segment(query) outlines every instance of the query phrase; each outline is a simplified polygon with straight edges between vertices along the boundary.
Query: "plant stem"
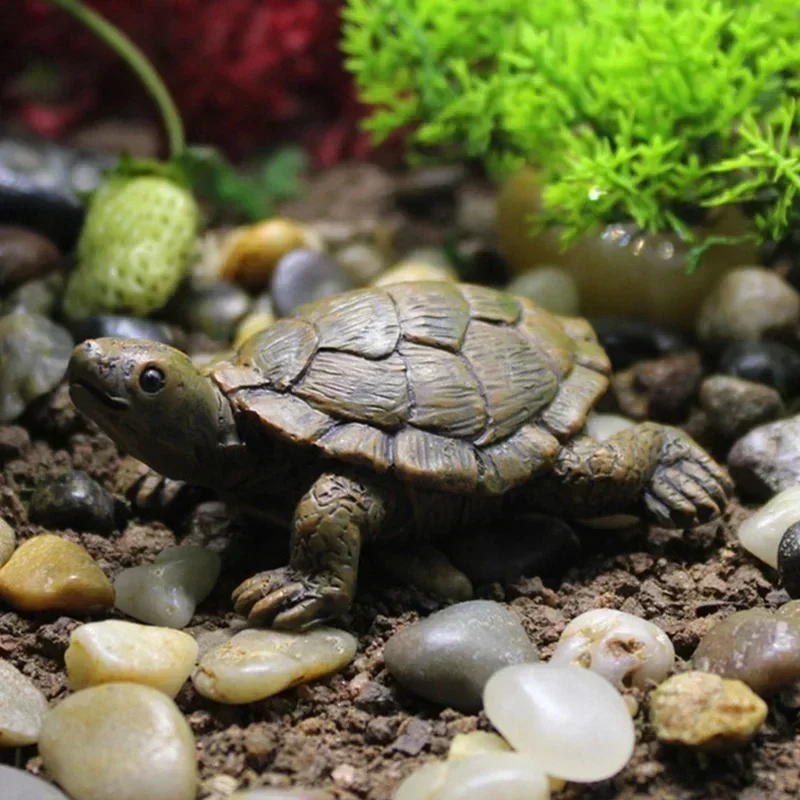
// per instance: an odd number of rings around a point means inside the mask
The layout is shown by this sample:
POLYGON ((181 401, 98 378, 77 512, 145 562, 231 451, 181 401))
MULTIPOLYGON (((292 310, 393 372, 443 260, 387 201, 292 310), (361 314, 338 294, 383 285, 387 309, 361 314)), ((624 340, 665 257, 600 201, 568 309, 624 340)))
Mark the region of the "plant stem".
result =
POLYGON ((175 158, 184 152, 185 144, 183 125, 177 108, 162 80, 141 50, 120 30, 83 4, 80 0, 48 0, 49 3, 67 12, 88 28, 100 39, 119 55, 139 78, 158 107, 167 133, 171 158, 175 158))

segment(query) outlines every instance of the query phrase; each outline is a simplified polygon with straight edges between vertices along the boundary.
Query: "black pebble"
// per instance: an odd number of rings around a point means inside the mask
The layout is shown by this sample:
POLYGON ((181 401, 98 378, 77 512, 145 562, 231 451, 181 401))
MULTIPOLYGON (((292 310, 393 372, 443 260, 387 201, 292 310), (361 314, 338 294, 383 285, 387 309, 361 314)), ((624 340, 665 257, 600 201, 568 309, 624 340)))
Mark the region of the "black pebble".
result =
POLYGON ((639 361, 654 359, 673 353, 692 349, 694 345, 692 337, 665 327, 639 320, 611 317, 595 317, 589 319, 601 344, 607 353, 615 370, 621 370, 639 361))
POLYGON ((83 471, 77 470, 41 482, 32 495, 29 511, 31 521, 55 529, 69 529, 99 533, 107 533, 116 529, 115 501, 107 491, 83 471))
POLYGON ((800 521, 790 526, 783 535, 779 543, 777 563, 780 583, 792 599, 800 599, 800 521))
POLYGON ((800 353, 787 346, 777 342, 759 341, 737 343, 728 347, 721 356, 718 367, 718 372, 773 387, 786 399, 800 395, 800 353))

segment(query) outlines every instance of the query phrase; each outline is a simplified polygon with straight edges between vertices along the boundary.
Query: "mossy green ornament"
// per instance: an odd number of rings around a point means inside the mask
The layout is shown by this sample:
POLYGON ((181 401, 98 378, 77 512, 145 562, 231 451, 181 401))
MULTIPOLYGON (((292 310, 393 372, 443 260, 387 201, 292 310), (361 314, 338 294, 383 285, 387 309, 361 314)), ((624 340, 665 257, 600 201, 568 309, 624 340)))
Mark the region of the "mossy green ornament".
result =
POLYGON ((190 192, 167 178, 155 175, 134 177, 118 176, 105 183, 93 197, 78 246, 78 266, 68 282, 64 302, 64 312, 72 320, 82 319, 92 314, 106 312, 145 315, 163 306, 173 293, 184 274, 193 248, 200 217, 199 209, 190 192))

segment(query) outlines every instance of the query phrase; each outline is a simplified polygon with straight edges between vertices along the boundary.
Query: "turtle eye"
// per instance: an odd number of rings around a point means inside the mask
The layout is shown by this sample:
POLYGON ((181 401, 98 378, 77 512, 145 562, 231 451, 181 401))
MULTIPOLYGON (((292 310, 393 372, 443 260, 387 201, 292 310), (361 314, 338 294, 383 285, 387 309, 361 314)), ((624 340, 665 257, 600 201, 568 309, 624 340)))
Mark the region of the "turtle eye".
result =
POLYGON ((158 392, 163 388, 165 381, 164 373, 158 368, 153 366, 149 366, 142 371, 139 378, 139 384, 142 390, 148 394, 154 394, 158 392))

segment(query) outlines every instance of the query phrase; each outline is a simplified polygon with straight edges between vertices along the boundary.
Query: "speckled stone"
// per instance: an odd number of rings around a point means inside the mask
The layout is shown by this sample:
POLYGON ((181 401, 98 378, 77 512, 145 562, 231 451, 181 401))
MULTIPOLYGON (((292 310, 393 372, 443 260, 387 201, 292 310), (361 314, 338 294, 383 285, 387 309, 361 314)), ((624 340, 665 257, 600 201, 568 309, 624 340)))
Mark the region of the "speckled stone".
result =
POLYGON ((3 800, 68 800, 70 799, 53 785, 22 770, 0 764, 0 786, 3 792, 2 796, 3 800))
POLYGON ((782 417, 785 413, 785 407, 780 395, 775 389, 769 386, 726 375, 713 375, 706 378, 700 386, 699 397, 701 407, 706 412, 711 428, 723 439, 730 440, 743 436, 754 428, 782 417))
POLYGON ((514 613, 499 603, 483 600, 476 600, 454 605, 402 629, 387 642, 384 652, 386 666, 392 676, 407 689, 433 702, 467 712, 480 710, 483 689, 490 677, 498 670, 508 665, 536 661, 538 654, 514 613))
POLYGON ((800 484, 800 415, 755 428, 733 445, 728 457, 728 468, 740 491, 759 499, 768 499, 777 493, 800 484))
POLYGON ((703 672, 688 672, 668 678, 654 692, 650 701, 650 719, 657 737, 664 742, 710 749, 721 749, 745 745, 756 733, 766 718, 768 708, 765 702, 742 681, 726 679, 703 672))
POLYGON ((229 796, 228 800, 334 800, 332 795, 325 792, 294 788, 260 788, 237 792, 229 796))
POLYGON ((113 605, 114 595, 111 583, 87 551, 79 545, 51 534, 43 534, 27 540, 18 547, 8 562, 0 570, 0 596, 14 608, 24 611, 42 611, 83 612, 108 608, 113 605))
POLYGON ((128 683, 112 683, 83 690, 66 698, 47 714, 40 736, 39 751, 48 773, 76 800, 195 800, 197 785, 197 772, 194 737, 187 722, 173 701, 155 688, 128 683))
POLYGON ((767 696, 784 687, 800 680, 800 619, 788 617, 762 609, 750 609, 735 613, 713 626, 703 638, 693 654, 692 662, 695 669, 728 678, 741 680, 760 695, 767 696))
POLYGON ((778 548, 777 564, 780 583, 792 598, 796 599, 800 598, 800 523, 795 523, 788 527, 781 538, 778 548))
POLYGON ((16 544, 16 535, 14 529, 4 520, 0 517, 0 567, 6 564, 15 550, 16 544))
POLYGON ((37 688, 29 678, 8 662, 0 659, 0 747, 19 747, 37 743, 42 723, 48 711, 48 703, 42 692, 37 688))
POLYGON ((63 295, 64 287, 64 276, 60 271, 49 275, 42 279, 30 281, 19 286, 7 294, 4 294, 0 303, 0 316, 11 313, 21 312, 50 317, 56 309, 59 299, 63 295))
POLYGON ((102 533, 108 533, 116 528, 114 500, 108 492, 85 472, 81 470, 75 470, 56 477, 45 479, 39 482, 31 498, 29 513, 32 521, 52 529, 70 529, 102 533))

